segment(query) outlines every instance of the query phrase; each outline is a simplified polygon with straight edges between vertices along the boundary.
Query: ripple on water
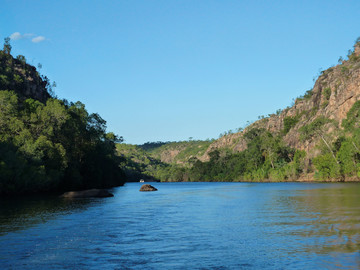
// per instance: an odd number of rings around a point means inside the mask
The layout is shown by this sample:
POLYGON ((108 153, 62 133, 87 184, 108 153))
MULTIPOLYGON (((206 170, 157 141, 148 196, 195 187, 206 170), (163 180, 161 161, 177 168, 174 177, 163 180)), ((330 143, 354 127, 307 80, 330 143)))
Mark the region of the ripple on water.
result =
POLYGON ((31 198, 20 200, 1 201, 0 208, 0 268, 29 269, 53 268, 58 269, 159 269, 286 269, 360 269, 359 253, 360 249, 360 202, 359 198, 360 184, 302 184, 280 183, 272 184, 222 183, 157 183, 158 193, 138 193, 139 183, 132 183, 113 190, 115 197, 101 200, 97 199, 66 201, 55 198, 31 198))

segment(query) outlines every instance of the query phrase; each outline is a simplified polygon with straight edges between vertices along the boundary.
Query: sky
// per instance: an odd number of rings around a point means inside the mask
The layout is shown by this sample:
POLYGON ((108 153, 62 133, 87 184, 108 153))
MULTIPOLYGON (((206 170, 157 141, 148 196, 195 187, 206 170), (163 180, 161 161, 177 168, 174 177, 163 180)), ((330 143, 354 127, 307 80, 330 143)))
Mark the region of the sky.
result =
POLYGON ((108 1, 100 0, 54 1, 0 0, 0 39, 11 37, 12 55, 25 55, 28 63, 36 66, 41 63, 41 72, 57 84, 55 91, 59 98, 75 102, 82 101, 90 113, 99 113, 107 122, 107 130, 124 137, 125 143, 140 144, 151 141, 174 141, 217 138, 222 132, 246 126, 247 122, 256 120, 258 116, 271 114, 290 105, 294 99, 313 87, 313 80, 321 70, 336 64, 340 56, 345 57, 360 34, 360 1, 315 1, 250 1, 210 0, 108 1))

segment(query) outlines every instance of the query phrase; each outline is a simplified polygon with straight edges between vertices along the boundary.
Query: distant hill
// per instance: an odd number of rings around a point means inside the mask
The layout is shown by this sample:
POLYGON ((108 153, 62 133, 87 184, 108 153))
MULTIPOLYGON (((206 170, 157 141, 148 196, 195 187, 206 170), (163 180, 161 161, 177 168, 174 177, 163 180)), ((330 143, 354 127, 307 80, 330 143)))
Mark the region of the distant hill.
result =
MULTIPOLYGON (((210 145, 211 145, 212 141, 190 140, 192 141, 169 142, 165 143, 158 147, 153 149, 147 150, 152 156, 166 163, 171 164, 178 164, 186 166, 193 158, 198 158, 204 155, 210 145)), ((141 144, 139 147, 144 148, 141 144)))
POLYGON ((132 182, 138 182, 142 179, 148 181, 156 181, 160 180, 158 175, 161 170, 166 170, 169 165, 164 163, 157 159, 152 157, 148 152, 144 150, 140 147, 136 145, 124 144, 117 144, 116 147, 119 156, 121 156, 124 160, 121 165, 127 177, 127 181, 132 182))
POLYGON ((164 162, 156 157, 155 155, 150 152, 156 148, 152 147, 147 147, 149 144, 145 147, 148 151, 144 150, 142 145, 137 145, 125 144, 121 143, 116 145, 117 151, 119 156, 124 160, 121 164, 121 167, 124 171, 129 182, 139 182, 140 180, 149 181, 182 181, 185 169, 180 166, 176 164, 171 164, 164 162))

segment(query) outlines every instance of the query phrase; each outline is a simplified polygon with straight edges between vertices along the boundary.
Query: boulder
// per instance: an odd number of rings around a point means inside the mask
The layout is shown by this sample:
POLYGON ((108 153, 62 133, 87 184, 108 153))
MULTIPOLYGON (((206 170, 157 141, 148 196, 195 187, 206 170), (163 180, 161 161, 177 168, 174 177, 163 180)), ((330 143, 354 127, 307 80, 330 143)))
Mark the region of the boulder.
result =
POLYGON ((158 190, 154 187, 148 184, 143 184, 145 185, 142 185, 139 191, 156 191, 158 190))
POLYGON ((108 197, 113 197, 114 195, 104 189, 89 189, 91 190, 76 191, 72 191, 64 193, 61 197, 68 198, 84 198, 95 197, 99 198, 108 197))

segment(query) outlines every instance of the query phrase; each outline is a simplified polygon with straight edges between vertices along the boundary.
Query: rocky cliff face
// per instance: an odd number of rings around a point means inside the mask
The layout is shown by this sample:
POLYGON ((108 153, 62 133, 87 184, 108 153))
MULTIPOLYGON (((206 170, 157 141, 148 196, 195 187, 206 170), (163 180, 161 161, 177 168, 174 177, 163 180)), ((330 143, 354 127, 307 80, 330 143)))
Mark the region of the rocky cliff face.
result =
POLYGON ((41 77, 37 71, 35 67, 29 65, 25 68, 18 64, 16 64, 14 69, 16 73, 22 78, 23 82, 23 86, 21 91, 17 91, 19 95, 25 98, 31 98, 36 99, 44 103, 50 96, 47 89, 48 82, 41 77))
POLYGON ((48 91, 50 85, 49 81, 46 77, 42 77, 38 72, 35 67, 28 64, 23 56, 18 56, 17 58, 13 58, 10 54, 7 54, 0 50, 0 90, 10 90, 15 91, 18 95, 20 99, 33 98, 45 103, 48 98, 50 98, 50 95, 48 91))
MULTIPOLYGON (((167 149, 162 152, 161 152, 160 156, 160 160, 163 162, 167 163, 171 163, 175 162, 175 158, 184 148, 182 149, 167 149)), ((179 164, 181 164, 180 161, 179 164)))
MULTIPOLYGON (((243 132, 227 135, 222 137, 211 144, 203 156, 198 158, 203 161, 209 160, 209 153, 217 149, 227 148, 235 152, 246 150, 247 144, 242 135, 251 128, 263 128, 274 134, 281 134, 284 130, 284 120, 289 118, 296 119, 296 122, 284 136, 283 139, 288 146, 298 149, 306 151, 310 158, 318 153, 314 147, 318 140, 300 141, 300 128, 312 122, 317 118, 321 116, 335 120, 336 128, 341 129, 341 122, 345 119, 348 112, 356 101, 360 100, 360 45, 358 42, 352 54, 349 56, 349 60, 343 62, 322 72, 322 73, 316 81, 312 90, 307 92, 304 96, 297 99, 292 107, 284 109, 279 115, 274 114, 267 118, 255 122, 246 128, 243 132)), ((328 132, 332 132, 335 127, 328 127, 328 132)))
POLYGON ((174 164, 175 163, 181 165, 185 165, 189 163, 194 157, 198 158, 204 155, 205 152, 208 148, 211 143, 210 141, 195 141, 191 141, 177 142, 168 142, 154 150, 150 151, 152 156, 160 160, 161 162, 174 164))
POLYGON ((335 66, 323 71, 316 81, 313 88, 307 92, 304 96, 297 98, 294 105, 268 117, 257 121, 250 125, 242 132, 235 133, 226 135, 205 146, 207 151, 189 151, 190 148, 199 147, 196 145, 170 145, 159 148, 156 157, 166 163, 171 163, 186 164, 191 158, 195 157, 202 161, 209 161, 209 153, 215 150, 235 152, 239 152, 244 151, 247 147, 247 143, 244 138, 243 134, 251 129, 256 128, 266 129, 274 135, 280 135, 285 144, 293 148, 306 151, 309 160, 321 152, 316 146, 319 139, 315 137, 307 140, 301 140, 301 128, 311 123, 316 119, 320 117, 324 117, 333 120, 334 124, 326 126, 326 133, 330 134, 335 130, 342 130, 341 124, 356 101, 360 100, 360 42, 357 42, 352 53, 348 56, 348 60, 342 62, 335 66), (290 126, 285 124, 289 119, 292 124, 290 126), (181 155, 181 161, 178 160, 181 155))

